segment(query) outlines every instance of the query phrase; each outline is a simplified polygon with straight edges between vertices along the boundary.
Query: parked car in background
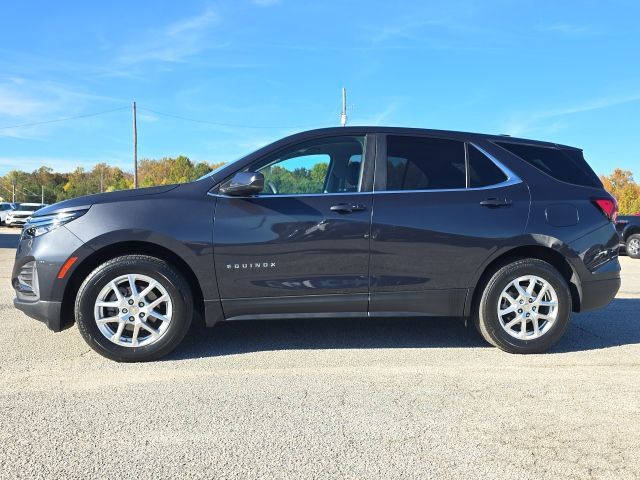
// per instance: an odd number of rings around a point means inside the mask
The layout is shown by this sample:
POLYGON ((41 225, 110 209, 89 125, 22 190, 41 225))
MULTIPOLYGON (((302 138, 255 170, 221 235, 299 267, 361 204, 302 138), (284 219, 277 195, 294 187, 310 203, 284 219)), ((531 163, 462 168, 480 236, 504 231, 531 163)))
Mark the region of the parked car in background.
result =
POLYGON ((617 216, 616 227, 620 236, 621 244, 629 257, 636 259, 640 259, 640 212, 633 215, 617 216))
POLYGON ((5 221, 6 226, 18 226, 22 227, 26 222, 28 218, 32 216, 34 212, 48 205, 47 204, 33 203, 19 203, 14 210, 9 210, 6 216, 5 221))
POLYGON ((16 206, 14 203, 6 202, 0 202, 0 225, 4 225, 7 216, 10 211, 15 210, 16 206))
POLYGON ((195 310, 209 327, 221 321, 253 319, 436 316, 469 319, 488 342, 510 353, 544 352, 563 336, 573 312, 603 307, 613 299, 620 286, 619 237, 614 226, 617 205, 577 148, 545 142, 471 133, 402 128, 346 127, 315 130, 286 137, 191 183, 100 194, 63 201, 35 213, 23 230, 12 274, 16 307, 57 332, 74 321, 87 344, 105 357, 120 361, 143 361, 159 358, 174 349, 187 333, 195 310))

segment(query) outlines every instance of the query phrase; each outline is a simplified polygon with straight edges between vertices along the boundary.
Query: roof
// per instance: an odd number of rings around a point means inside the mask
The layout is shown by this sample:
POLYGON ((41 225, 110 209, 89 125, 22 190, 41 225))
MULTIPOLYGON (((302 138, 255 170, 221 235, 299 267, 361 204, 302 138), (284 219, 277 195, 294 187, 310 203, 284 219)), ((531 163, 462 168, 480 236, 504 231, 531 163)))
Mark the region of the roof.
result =
POLYGON ((472 132, 404 127, 378 126, 347 126, 345 127, 331 127, 304 131, 285 138, 292 139, 299 136, 302 137, 314 136, 320 134, 330 134, 328 135, 351 133, 355 134, 372 133, 384 133, 400 135, 427 135, 451 138, 461 140, 483 139, 491 141, 521 143, 533 144, 548 147, 577 148, 570 146, 550 142, 496 134, 487 134, 472 132))

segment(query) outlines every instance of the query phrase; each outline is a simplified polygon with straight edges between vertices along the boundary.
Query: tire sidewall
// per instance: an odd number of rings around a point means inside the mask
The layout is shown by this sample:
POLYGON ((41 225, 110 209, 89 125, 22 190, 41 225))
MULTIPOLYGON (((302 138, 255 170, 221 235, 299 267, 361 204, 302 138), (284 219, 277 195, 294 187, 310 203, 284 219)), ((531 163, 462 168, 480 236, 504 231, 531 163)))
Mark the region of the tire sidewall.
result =
POLYGON ((572 303, 569 289, 566 281, 556 270, 545 262, 532 260, 527 262, 517 262, 499 269, 494 275, 488 284, 482 299, 479 312, 487 332, 496 345, 504 350, 515 353, 539 353, 545 351, 559 340, 565 332, 570 320, 572 303), (525 275, 535 275, 547 281, 555 290, 558 298, 558 312, 555 322, 547 332, 540 337, 528 340, 520 340, 513 337, 506 332, 501 325, 497 312, 499 297, 508 284, 517 278, 525 275))
POLYGON ((117 361, 145 361, 154 359, 164 355, 173 349, 183 338, 191 323, 192 307, 188 288, 185 281, 164 262, 141 259, 130 259, 125 256, 108 262, 100 266, 87 277, 79 290, 75 306, 76 322, 81 333, 89 345, 100 354, 117 361), (113 343, 102 334, 99 329, 94 317, 94 308, 97 297, 101 290, 111 281, 120 276, 134 273, 146 275, 161 283, 168 293, 172 303, 173 313, 169 326, 160 339, 149 345, 138 347, 126 347, 113 343))

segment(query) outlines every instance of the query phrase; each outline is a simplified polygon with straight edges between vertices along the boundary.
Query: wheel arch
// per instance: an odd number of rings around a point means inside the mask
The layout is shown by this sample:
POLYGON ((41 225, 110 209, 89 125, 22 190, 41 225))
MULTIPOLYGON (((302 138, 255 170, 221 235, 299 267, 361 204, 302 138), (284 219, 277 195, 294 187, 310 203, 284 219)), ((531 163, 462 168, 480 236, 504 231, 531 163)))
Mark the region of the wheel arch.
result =
POLYGON ((624 230, 622 235, 624 243, 625 242, 626 242, 630 236, 636 234, 640 234, 640 225, 634 225, 629 227, 628 227, 624 230))
POLYGON ((74 306, 76 294, 80 286, 89 273, 107 260, 123 255, 140 254, 151 256, 164 260, 178 270, 185 278, 191 288, 194 304, 194 310, 198 315, 201 321, 204 317, 204 299, 202 289, 196 275, 189 265, 176 253, 165 247, 155 243, 140 241, 124 241, 105 246, 95 251, 84 259, 74 270, 66 284, 63 296, 61 314, 65 328, 74 323, 74 306))
POLYGON ((569 286, 572 302, 572 311, 579 312, 581 303, 582 292, 580 280, 573 267, 564 255, 557 250, 543 245, 523 245, 511 249, 498 255, 489 262, 481 272, 474 285, 465 306, 465 316, 470 316, 474 308, 477 308, 478 303, 482 294, 482 288, 488 281, 491 276, 500 268, 514 261, 525 258, 533 258, 545 261, 554 267, 564 278, 569 286))

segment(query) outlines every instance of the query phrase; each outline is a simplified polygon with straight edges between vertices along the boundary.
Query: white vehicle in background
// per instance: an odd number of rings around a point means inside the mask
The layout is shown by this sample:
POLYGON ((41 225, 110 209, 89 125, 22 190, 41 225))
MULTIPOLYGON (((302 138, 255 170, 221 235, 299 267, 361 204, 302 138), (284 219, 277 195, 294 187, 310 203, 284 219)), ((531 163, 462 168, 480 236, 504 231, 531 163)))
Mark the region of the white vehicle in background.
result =
POLYGON ((6 202, 0 202, 0 225, 4 225, 7 216, 10 211, 15 210, 16 206, 14 203, 6 202))
POLYGON ((33 203, 21 203, 16 205, 16 209, 8 211, 5 220, 5 224, 8 226, 18 226, 22 227, 33 213, 41 208, 47 206, 47 204, 33 203))

